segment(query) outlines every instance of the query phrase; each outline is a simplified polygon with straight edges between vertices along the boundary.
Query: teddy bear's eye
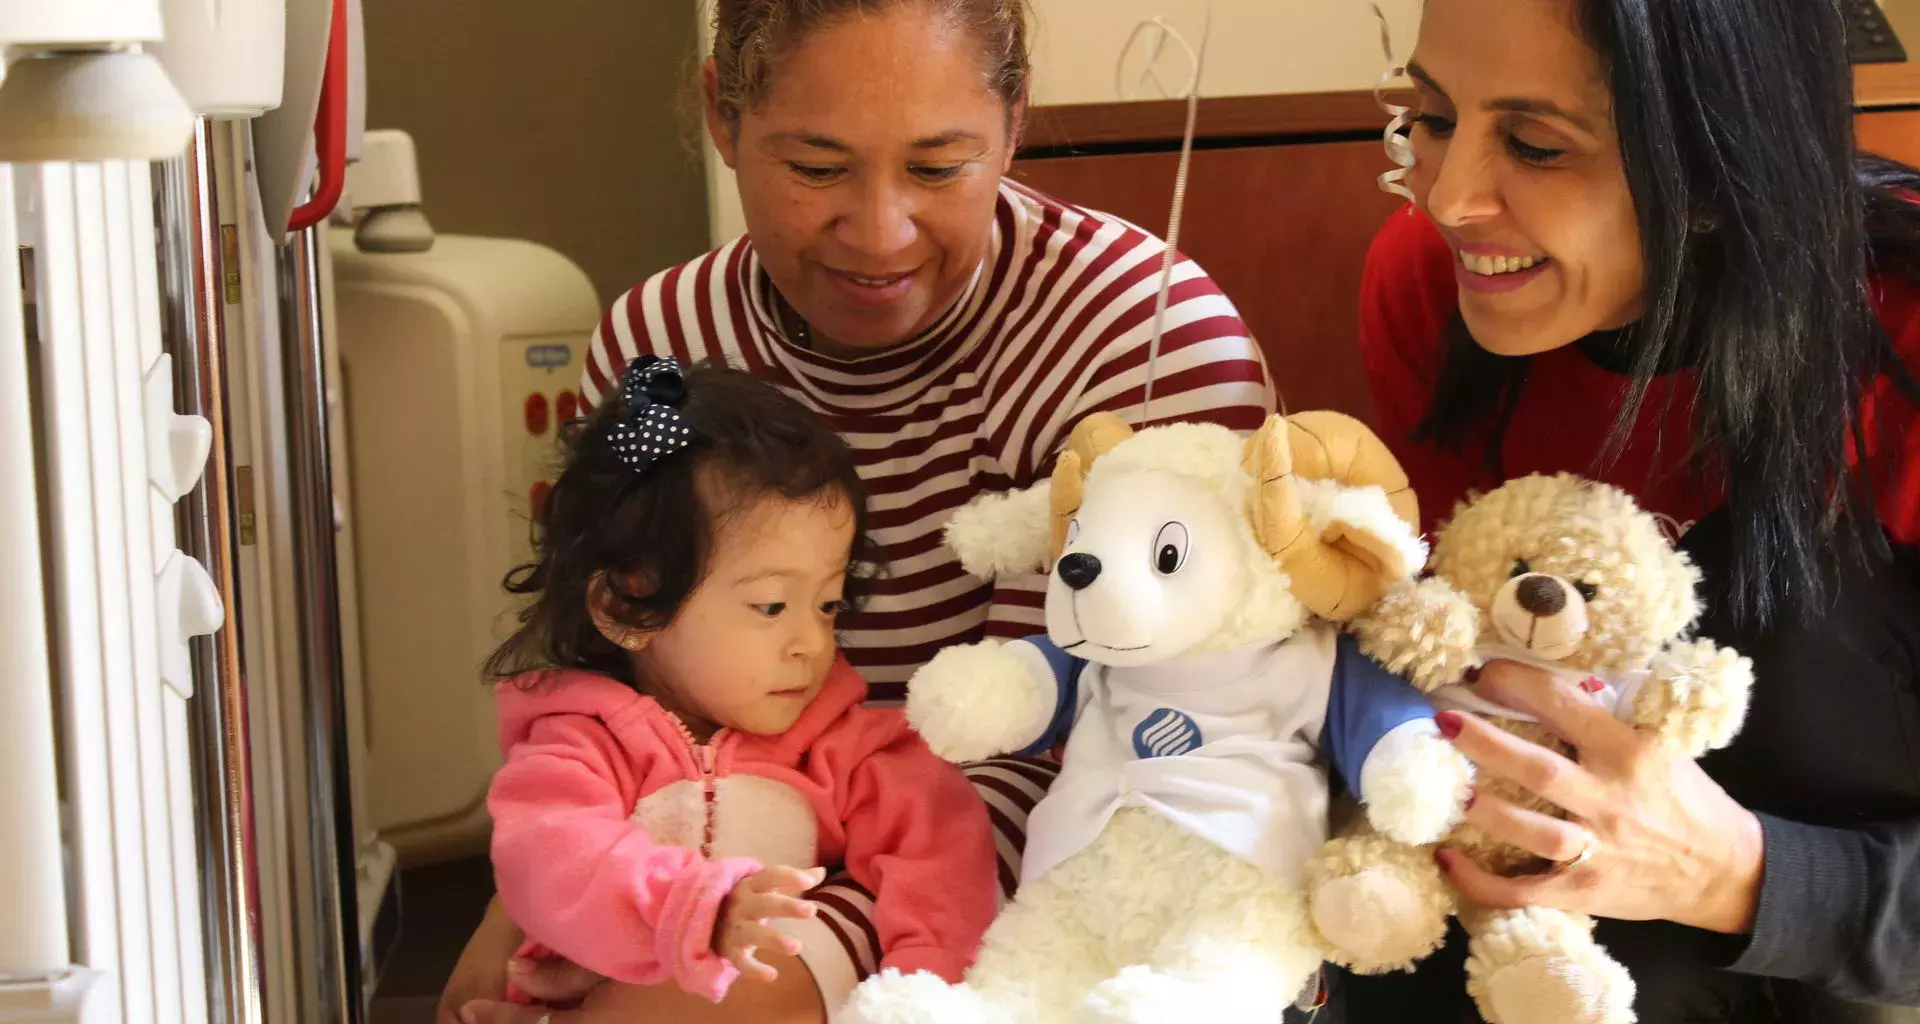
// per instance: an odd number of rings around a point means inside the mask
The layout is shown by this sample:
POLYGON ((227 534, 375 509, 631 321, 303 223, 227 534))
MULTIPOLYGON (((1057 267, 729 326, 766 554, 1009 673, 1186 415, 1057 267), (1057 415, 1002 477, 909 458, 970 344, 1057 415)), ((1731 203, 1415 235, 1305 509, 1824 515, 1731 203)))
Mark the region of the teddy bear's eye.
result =
POLYGON ((1154 567, 1162 575, 1173 575, 1183 567, 1189 550, 1189 531, 1182 523, 1170 522, 1161 528, 1154 543, 1154 567))
POLYGON ((1517 577, 1531 573, 1531 569, 1528 562, 1524 559, 1516 559, 1510 573, 1510 577, 1517 577))
POLYGON ((1597 597, 1597 587, 1590 583, 1582 582, 1578 582, 1574 584, 1575 589, 1585 601, 1591 602, 1597 597))
POLYGON ((1080 525, 1077 518, 1070 520, 1065 535, 1065 544, 1071 545, 1078 537, 1080 530, 1080 525))

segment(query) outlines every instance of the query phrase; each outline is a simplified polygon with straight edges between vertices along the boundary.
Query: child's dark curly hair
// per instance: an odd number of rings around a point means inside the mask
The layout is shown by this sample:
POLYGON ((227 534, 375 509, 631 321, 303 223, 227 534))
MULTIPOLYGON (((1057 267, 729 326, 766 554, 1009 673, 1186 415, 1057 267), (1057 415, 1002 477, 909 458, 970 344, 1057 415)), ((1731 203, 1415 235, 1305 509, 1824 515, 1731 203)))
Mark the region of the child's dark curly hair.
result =
POLYGON ((562 426, 563 470, 548 495, 534 530, 536 560, 507 574, 506 590, 534 598, 519 614, 520 628, 489 657, 484 671, 491 680, 548 669, 584 669, 634 684, 625 652, 602 635, 589 612, 588 593, 593 581, 604 574, 618 621, 647 632, 667 627, 704 577, 716 520, 730 511, 707 507, 695 482, 698 467, 719 475, 726 491, 742 502, 775 495, 791 500, 844 498, 854 512, 855 544, 847 584, 849 605, 857 605, 859 587, 876 573, 875 549, 867 535, 866 493, 850 450, 828 423, 777 388, 743 371, 704 363, 687 370, 680 416, 696 435, 690 449, 658 458, 640 472, 621 461, 610 436, 628 413, 616 387, 589 418, 562 426), (650 581, 644 592, 627 592, 624 580, 650 581))

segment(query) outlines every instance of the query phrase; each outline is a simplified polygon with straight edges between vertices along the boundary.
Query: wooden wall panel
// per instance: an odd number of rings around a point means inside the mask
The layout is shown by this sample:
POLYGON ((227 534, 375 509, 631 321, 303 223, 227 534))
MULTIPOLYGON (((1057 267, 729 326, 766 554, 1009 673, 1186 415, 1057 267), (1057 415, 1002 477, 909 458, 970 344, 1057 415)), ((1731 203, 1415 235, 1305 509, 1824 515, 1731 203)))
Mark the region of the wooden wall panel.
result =
POLYGON ((1910 165, 1920 166, 1920 110, 1865 111, 1855 116, 1856 135, 1861 149, 1901 161, 1910 165))
MULTIPOLYGON (((1265 353, 1281 398, 1288 409, 1336 408, 1372 422, 1372 408, 1356 344, 1358 284, 1371 236, 1402 200, 1378 191, 1374 178, 1388 166, 1378 140, 1204 150, 1194 153, 1180 248, 1206 269, 1238 308, 1265 353)), ((1165 232, 1178 153, 1164 152, 1022 160, 1015 164, 1014 177, 1072 203, 1116 214, 1159 234, 1165 232)))

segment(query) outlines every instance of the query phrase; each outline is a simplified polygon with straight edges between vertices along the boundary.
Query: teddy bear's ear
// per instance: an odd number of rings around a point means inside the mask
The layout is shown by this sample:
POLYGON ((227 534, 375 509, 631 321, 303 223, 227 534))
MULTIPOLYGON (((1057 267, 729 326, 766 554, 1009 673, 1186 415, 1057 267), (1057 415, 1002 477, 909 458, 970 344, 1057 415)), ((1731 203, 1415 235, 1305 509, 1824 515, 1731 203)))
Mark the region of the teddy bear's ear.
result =
POLYGON ((1289 576, 1293 594, 1310 610, 1327 620, 1345 621, 1375 602, 1391 583, 1416 573, 1425 554, 1418 538, 1418 502, 1397 460, 1368 428, 1350 417, 1331 412, 1307 412, 1288 417, 1272 416, 1248 443, 1244 463, 1258 484, 1251 511, 1254 530, 1261 544, 1289 576), (1302 481, 1327 481, 1352 498, 1335 498, 1332 508, 1310 518, 1301 508, 1302 481))
POLYGON ((1083 496, 1085 476, 1096 459, 1132 435, 1134 430, 1114 413, 1098 412, 1083 418, 1071 433, 1066 449, 1057 460, 1051 483, 1051 559, 1058 559, 1064 549, 1068 527, 1078 513, 1083 496))

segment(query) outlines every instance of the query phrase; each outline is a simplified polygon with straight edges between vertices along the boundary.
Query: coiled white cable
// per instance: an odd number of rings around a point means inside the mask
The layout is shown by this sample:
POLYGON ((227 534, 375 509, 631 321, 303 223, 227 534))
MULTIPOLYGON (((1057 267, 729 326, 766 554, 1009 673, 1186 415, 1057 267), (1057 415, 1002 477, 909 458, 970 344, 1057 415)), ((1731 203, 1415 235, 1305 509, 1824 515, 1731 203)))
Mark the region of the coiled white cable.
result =
POLYGON ((1150 84, 1170 98, 1179 97, 1186 99, 1186 117, 1161 265, 1160 279, 1149 345, 1147 371, 1138 423, 1143 426, 1149 423, 1157 363, 1164 328, 1196 132, 1200 86, 1211 23, 1211 4, 1206 9, 1199 48, 1195 48, 1161 16, 1139 23, 1123 49, 1116 71, 1116 90, 1124 99, 1136 99, 1138 94, 1126 87, 1125 78, 1129 55, 1144 37, 1147 41, 1147 52, 1137 84, 1142 88, 1150 84), (1168 41, 1175 44, 1186 53, 1192 68, 1184 87, 1176 93, 1168 93, 1156 67, 1168 41))
POLYGON ((1414 195, 1404 183, 1407 173, 1416 164, 1411 141, 1402 131, 1413 121, 1411 109, 1387 101, 1384 94, 1392 83, 1405 75, 1407 69, 1396 60, 1392 45, 1389 21, 1377 2, 1373 0, 1355 0, 1364 8, 1370 10, 1378 23, 1381 48, 1388 66, 1372 89, 1375 102, 1392 118, 1384 131, 1383 141, 1388 158, 1397 166, 1377 177, 1380 190, 1414 201, 1414 195))

